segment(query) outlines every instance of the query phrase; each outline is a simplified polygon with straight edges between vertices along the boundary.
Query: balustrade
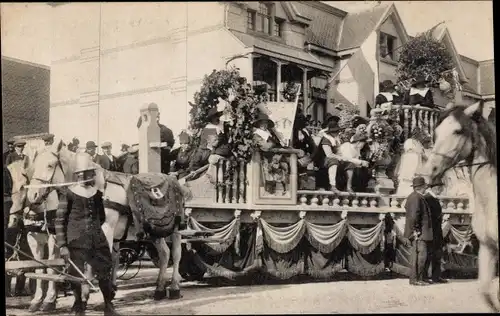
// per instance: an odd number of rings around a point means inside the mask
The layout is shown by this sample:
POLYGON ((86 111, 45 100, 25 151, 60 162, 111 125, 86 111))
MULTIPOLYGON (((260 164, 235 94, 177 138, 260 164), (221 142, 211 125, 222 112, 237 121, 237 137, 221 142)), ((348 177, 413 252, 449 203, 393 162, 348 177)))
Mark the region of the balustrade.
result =
POLYGON ((247 167, 245 161, 236 161, 236 162, 224 159, 218 161, 216 168, 216 202, 225 204, 234 203, 247 203, 246 197, 247 189, 246 191, 247 177, 247 167))
POLYGON ((301 206, 317 206, 337 208, 359 208, 364 209, 375 208, 379 207, 381 196, 373 193, 353 193, 341 192, 339 195, 332 192, 324 191, 316 191, 300 190, 297 192, 298 200, 298 204, 301 206))
POLYGON ((439 117, 440 110, 424 107, 417 105, 402 105, 400 108, 401 111, 400 116, 400 124, 403 128, 404 139, 408 139, 411 135, 413 130, 417 127, 422 128, 432 136, 439 117))
MULTIPOLYGON (((469 207, 469 198, 457 197, 438 196, 441 205, 444 212, 449 213, 470 213, 472 212, 469 207)), ((404 211, 404 202, 406 199, 406 197, 396 196, 390 196, 390 205, 391 209, 399 209, 404 211)))

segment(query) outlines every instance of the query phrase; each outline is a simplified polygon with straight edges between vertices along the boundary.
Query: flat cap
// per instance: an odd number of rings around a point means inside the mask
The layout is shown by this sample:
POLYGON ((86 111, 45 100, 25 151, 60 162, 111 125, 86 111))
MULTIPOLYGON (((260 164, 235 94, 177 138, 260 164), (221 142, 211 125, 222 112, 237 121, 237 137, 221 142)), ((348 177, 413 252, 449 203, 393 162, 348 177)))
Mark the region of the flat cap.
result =
POLYGON ((54 139, 54 135, 50 133, 45 135, 41 138, 45 141, 50 141, 54 139))
POLYGON ((102 143, 101 148, 107 148, 112 147, 112 146, 111 142, 105 141, 107 142, 102 143))
POLYGON ((17 140, 14 142, 14 146, 24 146, 26 145, 26 141, 22 140, 17 140))

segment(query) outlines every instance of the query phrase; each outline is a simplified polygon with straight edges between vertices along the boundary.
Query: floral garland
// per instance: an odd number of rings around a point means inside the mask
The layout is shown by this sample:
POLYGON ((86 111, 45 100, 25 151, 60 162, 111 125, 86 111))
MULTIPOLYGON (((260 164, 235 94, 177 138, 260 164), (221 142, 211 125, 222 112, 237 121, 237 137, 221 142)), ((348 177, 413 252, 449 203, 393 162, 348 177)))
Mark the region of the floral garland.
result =
POLYGON ((194 103, 190 103, 191 107, 190 112, 190 129, 193 136, 190 141, 190 148, 196 148, 199 146, 201 130, 210 122, 207 119, 208 111, 218 106, 222 100, 226 102, 225 112, 226 116, 231 118, 226 124, 228 128, 228 143, 236 161, 242 159, 246 161, 250 160, 252 156, 254 146, 253 137, 253 123, 257 117, 258 109, 257 105, 262 101, 260 97, 254 95, 252 87, 247 83, 246 78, 241 77, 237 68, 232 68, 228 70, 215 70, 209 75, 204 77, 200 90, 194 94, 194 103))
POLYGON ((389 109, 377 109, 371 113, 372 115, 371 120, 367 128, 368 137, 372 139, 373 142, 371 146, 371 154, 370 161, 375 162, 382 160, 394 154, 396 154, 400 147, 401 140, 401 136, 403 132, 403 128, 399 125, 398 120, 400 114, 399 109, 387 108, 389 109))
POLYGON ((291 102, 295 101, 296 97, 299 92, 299 85, 293 82, 287 82, 282 93, 283 97, 286 101, 291 102))

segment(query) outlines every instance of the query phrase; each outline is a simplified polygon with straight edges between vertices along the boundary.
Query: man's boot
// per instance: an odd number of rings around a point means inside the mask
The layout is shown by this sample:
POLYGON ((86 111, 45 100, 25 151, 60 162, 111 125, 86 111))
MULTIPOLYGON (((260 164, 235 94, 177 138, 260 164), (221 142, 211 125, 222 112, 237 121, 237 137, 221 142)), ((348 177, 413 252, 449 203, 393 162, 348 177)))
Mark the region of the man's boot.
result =
POLYGON ((120 316, 120 314, 116 311, 112 302, 115 296, 115 292, 113 288, 113 285, 111 280, 100 280, 99 282, 99 286, 101 291, 103 295, 104 303, 104 315, 107 316, 120 316))

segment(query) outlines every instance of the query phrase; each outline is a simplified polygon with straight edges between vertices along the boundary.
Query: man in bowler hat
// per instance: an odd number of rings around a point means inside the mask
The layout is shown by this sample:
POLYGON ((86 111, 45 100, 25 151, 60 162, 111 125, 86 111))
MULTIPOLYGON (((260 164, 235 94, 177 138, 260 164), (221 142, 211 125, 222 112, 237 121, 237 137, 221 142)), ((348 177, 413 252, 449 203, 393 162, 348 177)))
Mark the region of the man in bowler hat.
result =
POLYGON ((431 211, 431 217, 433 232, 433 236, 432 247, 430 252, 431 258, 427 260, 431 267, 431 279, 427 282, 432 283, 447 283, 447 281, 441 277, 441 262, 444 243, 443 237, 442 226, 443 215, 442 212, 442 207, 438 198, 437 197, 443 192, 443 183, 430 184, 430 187, 427 191, 425 197, 431 211))
POLYGON ((408 197, 405 204, 406 216, 406 222, 404 234, 404 238, 411 247, 410 274, 409 282, 412 285, 420 286, 428 284, 424 281, 427 270, 424 268, 428 267, 428 262, 430 250, 432 249, 433 233, 431 210, 425 196, 425 192, 428 186, 423 177, 418 176, 413 179, 412 186, 414 190, 408 197))

